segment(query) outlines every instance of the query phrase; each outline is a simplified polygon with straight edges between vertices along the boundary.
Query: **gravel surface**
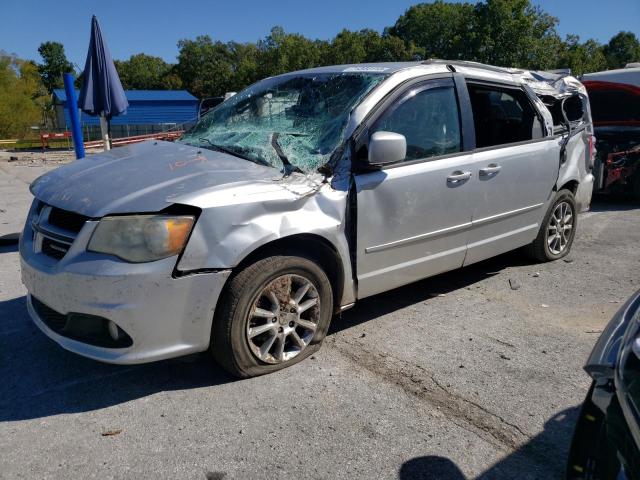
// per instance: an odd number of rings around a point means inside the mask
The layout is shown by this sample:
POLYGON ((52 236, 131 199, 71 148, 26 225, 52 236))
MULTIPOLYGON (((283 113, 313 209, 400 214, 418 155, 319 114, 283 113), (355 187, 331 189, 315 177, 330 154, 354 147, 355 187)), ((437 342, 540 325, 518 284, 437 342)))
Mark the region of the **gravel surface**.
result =
MULTIPOLYGON (((140 366, 115 366, 102 364, 68 353, 40 333, 27 317, 16 246, 0 246, 0 478, 179 478, 192 479, 305 478, 551 479, 562 477, 572 430, 590 380, 581 368, 604 325, 624 300, 640 287, 640 208, 600 201, 589 214, 581 216, 573 252, 566 260, 535 265, 516 252, 367 299, 335 321, 320 353, 298 365, 272 375, 238 382, 226 376, 205 354, 140 366)), ((30 199, 26 184, 49 167, 14 166, 0 160, 0 208, 11 213, 3 232, 23 223, 30 199)))
POLYGON ((40 152, 13 152, 0 150, 0 247, 22 229, 32 198, 28 190, 28 185, 39 176, 63 164, 71 162, 74 158, 73 153, 68 151, 40 152))

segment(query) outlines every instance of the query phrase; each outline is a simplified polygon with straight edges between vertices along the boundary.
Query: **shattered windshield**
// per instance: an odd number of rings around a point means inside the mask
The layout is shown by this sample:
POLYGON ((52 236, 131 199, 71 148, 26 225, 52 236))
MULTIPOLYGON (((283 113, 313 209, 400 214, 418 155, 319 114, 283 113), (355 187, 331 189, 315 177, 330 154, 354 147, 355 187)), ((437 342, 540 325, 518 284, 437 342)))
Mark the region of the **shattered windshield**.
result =
POLYGON ((350 112, 367 93, 387 76, 383 74, 370 72, 333 72, 292 74, 266 79, 251 86, 223 103, 208 113, 180 139, 181 142, 200 147, 223 151, 257 163, 273 166, 287 174, 293 171, 312 172, 325 164, 342 141, 344 129, 350 112))

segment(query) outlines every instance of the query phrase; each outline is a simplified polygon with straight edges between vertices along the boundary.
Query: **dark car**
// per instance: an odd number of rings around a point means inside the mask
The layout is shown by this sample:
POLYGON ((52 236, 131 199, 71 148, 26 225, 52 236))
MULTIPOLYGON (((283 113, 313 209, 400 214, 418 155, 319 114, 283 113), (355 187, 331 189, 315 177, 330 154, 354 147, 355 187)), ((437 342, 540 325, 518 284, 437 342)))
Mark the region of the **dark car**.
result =
POLYGON ((637 291, 615 315, 602 334, 588 360, 585 369, 593 381, 582 408, 571 447, 567 475, 568 479, 610 480, 640 479, 640 291, 637 291))

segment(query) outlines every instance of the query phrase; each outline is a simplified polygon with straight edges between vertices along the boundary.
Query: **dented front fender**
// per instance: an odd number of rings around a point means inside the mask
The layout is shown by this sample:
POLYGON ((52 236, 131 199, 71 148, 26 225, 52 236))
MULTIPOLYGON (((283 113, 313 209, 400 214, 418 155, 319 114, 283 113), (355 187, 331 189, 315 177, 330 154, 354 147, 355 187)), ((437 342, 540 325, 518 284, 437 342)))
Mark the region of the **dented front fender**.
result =
POLYGON ((348 192, 335 189, 325 182, 322 175, 293 175, 277 181, 256 183, 214 189, 174 199, 177 203, 195 206, 202 211, 178 265, 179 271, 190 271, 204 269, 223 269, 236 267, 240 262, 257 249, 275 240, 302 234, 322 237, 331 244, 338 253, 343 269, 345 290, 341 304, 351 303, 355 297, 349 253, 345 232, 345 220, 348 192))

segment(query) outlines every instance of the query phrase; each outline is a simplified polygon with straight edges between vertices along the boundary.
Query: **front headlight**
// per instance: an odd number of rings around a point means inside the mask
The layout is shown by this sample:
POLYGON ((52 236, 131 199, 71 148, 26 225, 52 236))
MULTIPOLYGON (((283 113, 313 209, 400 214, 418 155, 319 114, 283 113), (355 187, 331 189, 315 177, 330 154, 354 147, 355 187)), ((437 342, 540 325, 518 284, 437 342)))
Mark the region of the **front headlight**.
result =
POLYGON ((194 223, 194 216, 141 215, 121 216, 105 217, 101 219, 90 240, 88 247, 89 251, 114 255, 126 261, 133 262, 148 262, 158 260, 178 254, 182 251, 194 223))

